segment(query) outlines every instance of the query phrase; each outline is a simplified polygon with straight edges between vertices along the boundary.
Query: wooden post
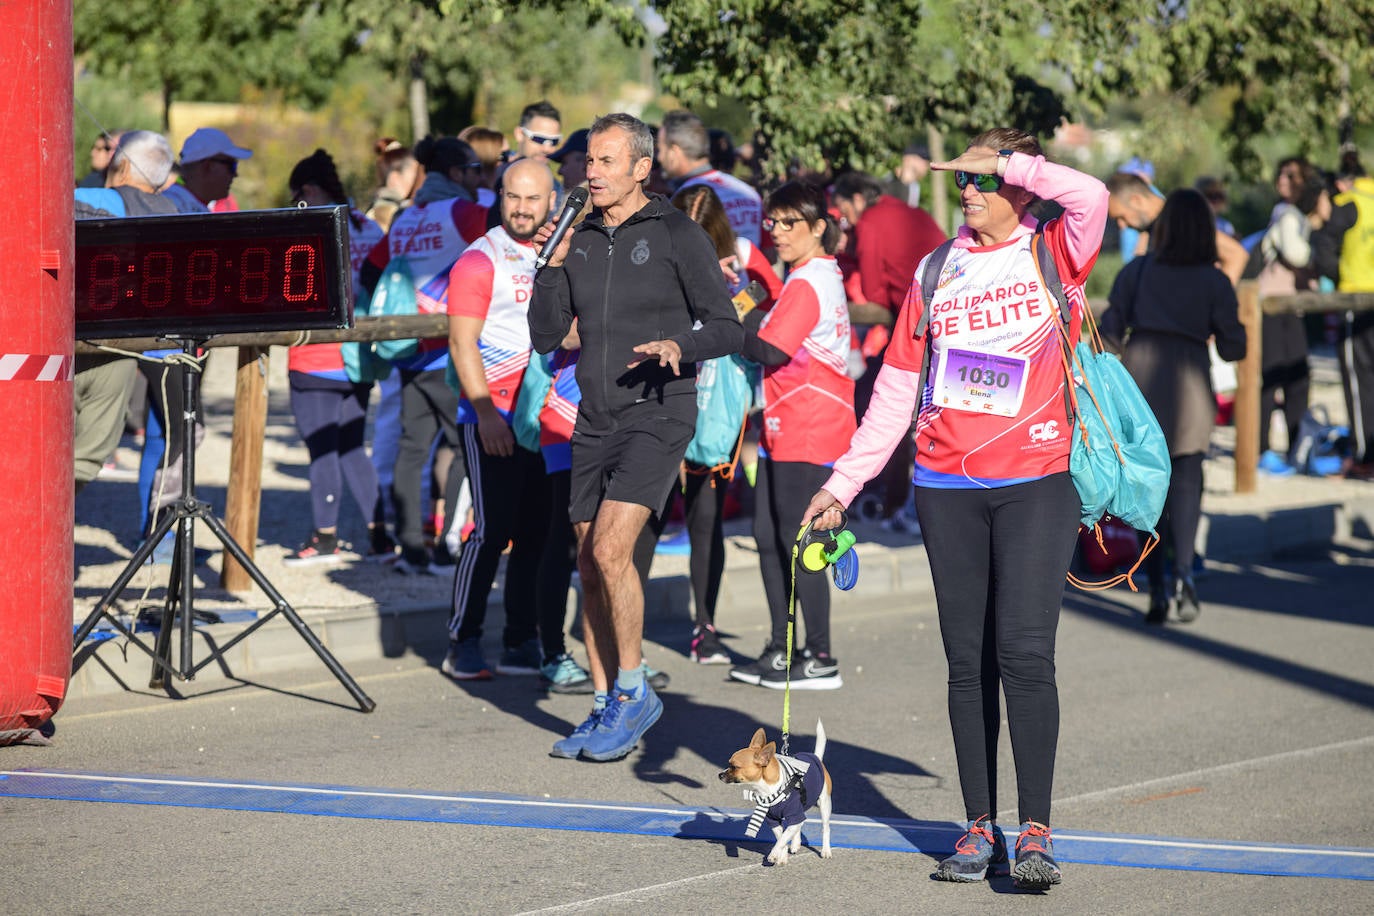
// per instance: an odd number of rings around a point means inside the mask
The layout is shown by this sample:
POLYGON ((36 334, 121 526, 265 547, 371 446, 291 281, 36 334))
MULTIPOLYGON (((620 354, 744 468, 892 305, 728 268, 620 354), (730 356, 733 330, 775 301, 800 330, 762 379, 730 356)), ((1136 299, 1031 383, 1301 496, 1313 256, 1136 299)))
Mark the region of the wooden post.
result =
MULTIPOLYGON (((226 498, 226 527, 251 560, 254 556, 259 522, 263 446, 267 413, 269 349, 262 347, 239 347, 229 476, 226 498)), ((221 587, 230 592, 248 591, 253 585, 247 571, 226 552, 222 556, 221 587)))
POLYGON ((1260 417, 1262 318, 1257 281, 1247 280, 1238 285, 1239 318, 1247 334, 1246 354, 1237 367, 1237 387, 1234 406, 1234 420, 1236 439, 1234 453, 1235 475, 1235 493, 1251 493, 1255 491, 1259 456, 1259 425, 1265 418, 1260 417))

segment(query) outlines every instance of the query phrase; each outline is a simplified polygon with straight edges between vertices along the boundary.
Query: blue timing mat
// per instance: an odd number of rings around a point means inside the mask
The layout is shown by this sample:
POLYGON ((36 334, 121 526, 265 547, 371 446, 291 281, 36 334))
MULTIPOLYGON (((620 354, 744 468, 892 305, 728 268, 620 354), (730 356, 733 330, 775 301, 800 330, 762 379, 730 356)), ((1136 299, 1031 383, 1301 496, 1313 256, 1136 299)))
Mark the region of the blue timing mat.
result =
MULTIPOLYGON (((771 842, 745 839, 749 809, 675 807, 473 793, 458 794, 361 787, 273 783, 57 771, 0 771, 0 797, 155 805, 325 816, 565 830, 698 839, 771 846, 771 842)), ((1110 834, 1057 830, 1054 835, 1056 857, 1067 863, 1284 876, 1374 880, 1374 849, 1306 846, 1110 834)), ((946 856, 964 827, 949 823, 836 815, 832 817, 832 847, 946 856)), ((819 844, 819 819, 813 815, 803 832, 808 842, 819 844)))

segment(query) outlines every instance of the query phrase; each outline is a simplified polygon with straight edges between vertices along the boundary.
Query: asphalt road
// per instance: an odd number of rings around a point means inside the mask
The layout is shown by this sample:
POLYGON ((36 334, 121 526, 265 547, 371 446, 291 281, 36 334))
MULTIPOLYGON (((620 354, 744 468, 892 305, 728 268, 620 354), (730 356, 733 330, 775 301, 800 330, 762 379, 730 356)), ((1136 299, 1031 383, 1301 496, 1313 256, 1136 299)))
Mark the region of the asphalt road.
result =
MULTIPOLYGON (((212 809, 208 787, 189 787, 185 806, 130 803, 157 799, 134 789, 96 791, 99 802, 11 797, 12 775, 0 777, 0 834, 10 877, 6 913, 523 913, 711 913, 791 907, 802 913, 989 912, 1139 913, 1238 912, 1374 913, 1374 886, 1369 881, 1145 868, 1149 853, 1126 850, 1119 865, 1085 865, 1065 853, 1065 883, 1044 896, 1015 893, 1007 880, 963 887, 931 881, 934 851, 837 848, 830 862, 804 851, 786 868, 764 867, 760 844, 571 829, 567 808, 533 806, 519 828, 374 817, 309 816, 310 804, 284 812, 212 809)), ((1364 541, 1327 554, 1260 566, 1215 566, 1200 586, 1205 612, 1196 625, 1149 632, 1140 624, 1144 595, 1070 593, 1061 625, 1058 658, 1062 713, 1054 821, 1056 832, 1353 848, 1342 860, 1374 868, 1374 545, 1364 541)), ((598 803, 591 815, 622 803, 711 811, 745 807, 715 774, 760 725, 776 736, 782 713, 781 694, 727 682, 724 669, 688 665, 685 628, 663 624, 652 633, 651 661, 673 675, 663 718, 630 759, 603 766, 548 758, 547 747, 586 714, 586 698, 547 696, 525 678, 459 686, 440 675, 435 658, 408 657, 349 666, 379 708, 361 715, 324 667, 264 675, 258 684, 191 686, 183 700, 132 692, 73 700, 58 714, 51 746, 0 748, 0 771, 62 771, 273 784, 373 787, 441 799, 422 802, 442 821, 447 797, 489 792, 535 800, 581 799, 598 803)), ((847 611, 834 621, 834 645, 847 685, 833 693, 793 693, 794 749, 808 749, 817 717, 826 723, 837 818, 909 819, 930 828, 952 825, 962 814, 944 705, 944 669, 931 597, 919 593, 847 611)), ((764 642, 762 612, 754 619, 723 620, 733 650, 750 655, 764 642)), ((1004 728, 1000 775, 1002 822, 1015 825, 1014 775, 1004 728)), ((1335 858, 1307 856, 1320 874, 1335 858)))

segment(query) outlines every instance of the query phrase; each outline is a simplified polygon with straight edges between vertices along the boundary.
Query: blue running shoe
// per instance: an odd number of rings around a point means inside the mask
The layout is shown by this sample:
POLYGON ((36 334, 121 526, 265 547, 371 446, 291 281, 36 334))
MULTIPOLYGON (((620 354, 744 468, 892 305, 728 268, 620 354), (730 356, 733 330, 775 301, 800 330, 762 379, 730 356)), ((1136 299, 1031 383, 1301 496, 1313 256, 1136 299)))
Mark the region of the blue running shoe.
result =
POLYGON ((955 844, 955 853, 938 864, 934 877, 938 880, 957 882, 977 882, 983 880, 991 869, 993 874, 1005 874, 1008 861, 1007 847, 1003 831, 989 820, 990 815, 985 815, 969 823, 966 832, 955 844))
POLYGON ((1263 452, 1258 463, 1258 469, 1266 474, 1282 477, 1296 475, 1297 469, 1290 465, 1282 455, 1272 450, 1263 452))
POLYGON ((662 702, 649 684, 644 683, 642 696, 635 698, 618 689, 612 694, 600 723, 589 737, 581 751, 581 758, 601 762, 617 760, 628 755, 635 747, 642 736, 659 718, 663 710, 662 702))
POLYGON ((1050 827, 1036 822, 1029 821, 1021 825, 1015 848, 1015 862, 1012 872, 1013 882, 1017 889, 1043 891, 1054 885, 1061 884, 1062 874, 1053 857, 1053 848, 1050 827))
POLYGON ((442 673, 456 680, 492 680, 493 674, 485 659, 480 638, 471 638, 460 641, 450 641, 449 649, 441 665, 442 673))
POLYGON ((601 722, 604 713, 602 709, 594 708, 586 719, 577 726, 568 737, 555 742, 550 752, 551 757, 566 759, 577 759, 588 738, 601 722))

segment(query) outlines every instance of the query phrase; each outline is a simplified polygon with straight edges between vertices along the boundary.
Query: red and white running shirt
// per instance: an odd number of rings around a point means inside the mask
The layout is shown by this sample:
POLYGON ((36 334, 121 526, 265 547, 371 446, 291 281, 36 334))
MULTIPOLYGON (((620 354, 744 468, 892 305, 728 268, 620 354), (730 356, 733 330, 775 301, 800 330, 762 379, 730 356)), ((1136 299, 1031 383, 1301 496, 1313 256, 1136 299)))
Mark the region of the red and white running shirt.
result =
POLYGON ((847 302, 841 272, 833 257, 816 256, 793 270, 786 280, 781 296, 759 325, 759 339, 792 356, 788 363, 764 369, 764 424, 760 449, 770 460, 829 465, 844 453, 855 430, 854 383, 846 371, 851 335, 847 302))
MULTIPOLYGON (((483 319, 484 324, 477 343, 492 403, 509 423, 530 356, 531 344, 527 314, 532 287, 537 250, 533 244, 512 239, 502 226, 497 226, 472 243, 453 266, 449 278, 447 309, 449 315, 483 319)), ((466 395, 460 397, 457 419, 458 423, 476 423, 477 415, 466 395)))

